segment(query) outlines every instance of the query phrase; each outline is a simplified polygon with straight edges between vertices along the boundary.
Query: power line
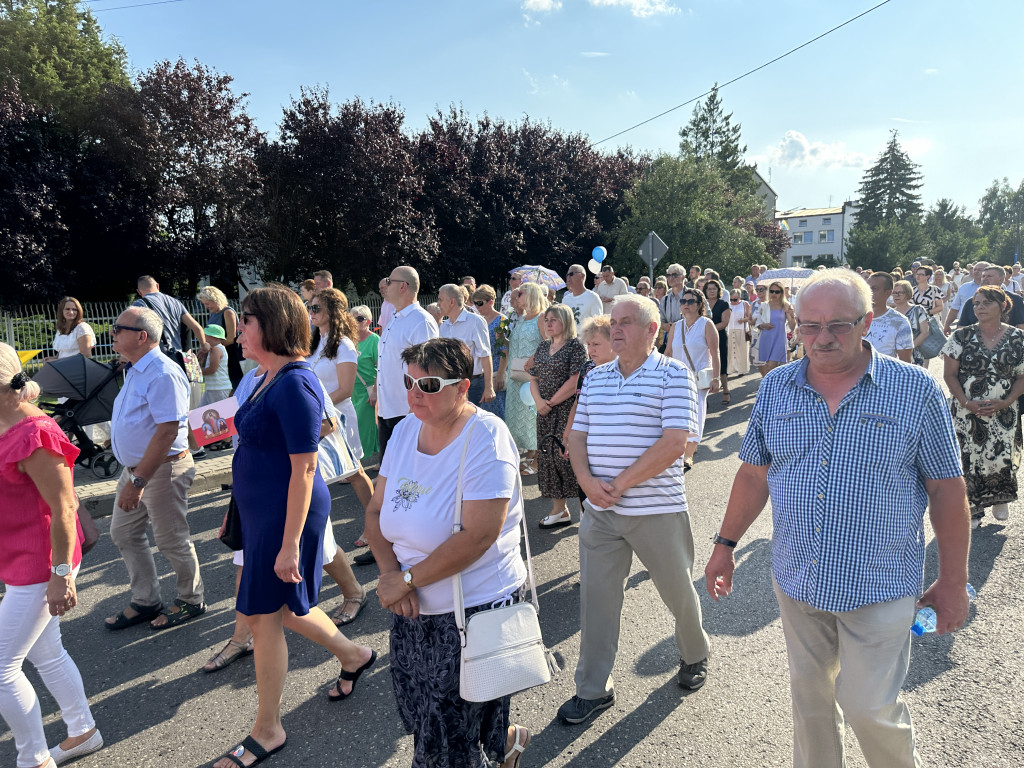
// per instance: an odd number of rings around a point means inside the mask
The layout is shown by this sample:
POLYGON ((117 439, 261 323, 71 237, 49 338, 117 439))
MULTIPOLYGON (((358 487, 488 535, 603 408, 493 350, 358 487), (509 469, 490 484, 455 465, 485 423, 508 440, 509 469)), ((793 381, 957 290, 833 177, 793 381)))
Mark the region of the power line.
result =
MULTIPOLYGON (((107 11, 127 9, 182 2, 184 0, 154 0, 154 1, 121 6, 95 8, 91 9, 93 13, 103 12, 107 11)), ((89 2, 93 2, 97 0, 86 0, 89 2)))
MULTIPOLYGON (((718 86, 720 90, 769 66, 814 43, 832 33, 867 15, 892 1, 884 0, 883 1, 806 42, 718 86)), ((709 95, 713 91, 709 90, 701 94, 645 120, 608 137, 592 143, 590 147, 593 147, 621 136, 635 129, 662 117, 709 95)))

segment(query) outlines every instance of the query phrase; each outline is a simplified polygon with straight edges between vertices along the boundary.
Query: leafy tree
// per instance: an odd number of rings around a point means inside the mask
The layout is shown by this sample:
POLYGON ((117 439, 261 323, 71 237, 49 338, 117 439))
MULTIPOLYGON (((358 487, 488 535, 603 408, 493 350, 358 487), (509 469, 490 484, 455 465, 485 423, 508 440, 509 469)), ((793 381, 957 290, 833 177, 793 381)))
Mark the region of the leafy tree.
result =
POLYGON ((906 266, 917 260, 924 258, 933 258, 933 251, 930 243, 918 218, 912 217, 903 222, 891 220, 875 226, 862 226, 860 222, 854 226, 848 239, 846 258, 849 264, 873 270, 889 270, 898 265, 906 266))
POLYGON ((615 263, 630 273, 645 273, 647 268, 636 254, 637 248, 649 231, 654 230, 671 249, 664 259, 682 263, 695 263, 716 269, 721 275, 745 274, 751 263, 776 263, 765 249, 764 241, 755 234, 755 226, 765 221, 761 201, 749 192, 737 193, 720 170, 713 164, 691 158, 662 155, 653 160, 638 183, 627 193, 626 200, 630 213, 615 230, 615 263))
POLYGON ((421 269, 437 256, 437 242, 429 213, 413 205, 421 192, 421 180, 414 163, 411 142, 403 131, 404 113, 395 104, 365 104, 358 98, 335 107, 326 88, 304 89, 284 112, 278 141, 267 147, 261 159, 266 179, 270 234, 277 250, 264 271, 289 278, 304 277, 317 268, 329 268, 341 281, 352 280, 359 291, 376 287, 379 278, 401 262, 421 269))
POLYGON ((162 274, 167 289, 173 275, 178 293, 193 294, 201 277, 208 275, 228 288, 237 282, 239 269, 264 259, 268 247, 264 239, 260 204, 261 180, 255 158, 264 138, 244 109, 245 94, 235 94, 231 89, 232 77, 219 74, 197 61, 191 68, 183 59, 160 62, 138 77, 138 134, 132 141, 138 151, 140 167, 147 186, 154 191, 157 233, 152 244, 158 269, 145 264, 141 270, 162 274))
POLYGON ((949 269, 954 261, 959 261, 963 264, 978 260, 984 256, 987 248, 981 228, 967 215, 963 206, 959 206, 950 200, 943 197, 925 215, 923 226, 924 232, 930 242, 932 255, 935 262, 949 269))
POLYGON ((53 110, 67 122, 77 124, 83 121, 92 103, 109 84, 125 87, 129 85, 125 51, 116 39, 106 40, 95 18, 89 10, 74 0, 0 0, 0 76, 6 72, 18 79, 23 97, 27 101, 53 110))
POLYGON ((60 215, 60 196, 70 188, 71 184, 63 158, 55 148, 57 144, 52 126, 45 112, 23 101, 13 83, 0 83, 0 262, 4 269, 4 279, 0 284, 0 305, 54 298, 63 290, 63 281, 58 277, 66 246, 67 228, 60 215))
POLYGON ((1012 264, 1016 258, 1024 258, 1024 240, 1022 240, 1022 228, 1024 228, 1024 180, 1015 191, 1009 184, 1009 180, 1004 177, 1001 181, 994 181, 979 202, 980 206, 979 222, 985 235, 989 260, 1002 264, 1012 264))
POLYGON ((718 92, 718 87, 716 82, 707 99, 695 106, 689 123, 679 131, 681 155, 711 162, 723 173, 730 182, 740 187, 750 183, 751 179, 748 166, 743 162, 747 146, 741 144, 741 125, 732 123, 733 113, 724 114, 718 92))
POLYGON ((898 131, 892 130, 890 141, 873 166, 864 174, 859 192, 860 209, 855 227, 875 227, 880 224, 894 222, 901 223, 912 217, 918 218, 922 211, 919 189, 922 185, 922 177, 918 168, 902 150, 898 141, 898 131))

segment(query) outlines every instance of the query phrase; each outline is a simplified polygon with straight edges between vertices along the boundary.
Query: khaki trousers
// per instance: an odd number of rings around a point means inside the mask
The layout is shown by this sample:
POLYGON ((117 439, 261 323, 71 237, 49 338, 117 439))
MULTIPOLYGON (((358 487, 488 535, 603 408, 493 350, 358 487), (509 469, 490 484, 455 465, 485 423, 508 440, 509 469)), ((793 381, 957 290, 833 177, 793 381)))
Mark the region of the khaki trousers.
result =
POLYGON ((675 618, 676 624, 675 636, 682 661, 692 664, 708 657, 710 644, 702 625, 701 608, 692 577, 694 547, 689 518, 687 512, 638 516, 628 516, 609 511, 588 509, 583 516, 579 530, 581 599, 581 651, 575 675, 577 694, 582 699, 598 699, 613 692, 612 670, 617 653, 625 585, 634 552, 647 569, 663 601, 675 618))
POLYGON ((910 628, 915 612, 915 598, 907 597, 895 601, 873 604, 844 612, 825 612, 789 597, 775 584, 787 646, 790 671, 794 727, 794 768, 842 768, 844 764, 844 717, 853 729, 870 768, 919 768, 922 764, 916 749, 910 712, 899 694, 909 666, 911 642, 910 628))
POLYGON ((145 606, 152 606, 161 603, 156 565, 147 535, 147 524, 152 524, 155 546, 169 561, 177 576, 177 597, 188 603, 198 604, 204 601, 204 589, 197 557, 187 521, 187 493, 195 476, 195 463, 188 453, 183 458, 161 465, 147 484, 139 507, 132 511, 121 510, 116 501, 122 489, 129 481, 127 467, 123 471, 118 482, 110 530, 111 537, 125 561, 129 574, 132 602, 145 606))

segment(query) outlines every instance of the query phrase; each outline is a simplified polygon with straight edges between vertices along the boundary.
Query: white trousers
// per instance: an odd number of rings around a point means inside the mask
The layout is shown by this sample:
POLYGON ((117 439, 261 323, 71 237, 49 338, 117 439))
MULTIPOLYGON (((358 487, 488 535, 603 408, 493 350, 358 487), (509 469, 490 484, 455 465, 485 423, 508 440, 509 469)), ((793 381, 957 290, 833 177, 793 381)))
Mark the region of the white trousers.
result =
POLYGON ((41 764, 49 758, 39 701, 23 670, 23 664, 26 659, 35 666, 44 683, 59 705, 70 737, 83 735, 95 727, 79 670, 62 644, 58 617, 50 616, 45 598, 47 582, 24 586, 7 586, 5 595, 0 604, 0 714, 14 733, 18 768, 27 768, 41 764))

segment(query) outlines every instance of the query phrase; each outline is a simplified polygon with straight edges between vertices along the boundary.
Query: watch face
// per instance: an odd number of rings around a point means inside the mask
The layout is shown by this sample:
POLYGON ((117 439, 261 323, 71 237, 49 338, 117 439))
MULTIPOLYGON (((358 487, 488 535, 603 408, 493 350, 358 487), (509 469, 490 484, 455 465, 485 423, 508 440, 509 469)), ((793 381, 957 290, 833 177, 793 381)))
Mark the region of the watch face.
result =
POLYGON ((64 577, 68 575, 72 570, 70 565, 66 564, 60 564, 53 568, 53 572, 60 577, 64 577))

